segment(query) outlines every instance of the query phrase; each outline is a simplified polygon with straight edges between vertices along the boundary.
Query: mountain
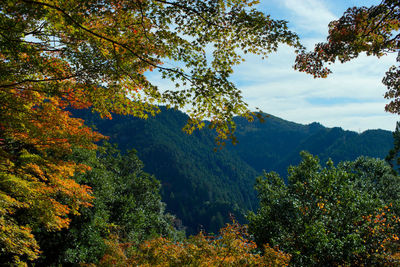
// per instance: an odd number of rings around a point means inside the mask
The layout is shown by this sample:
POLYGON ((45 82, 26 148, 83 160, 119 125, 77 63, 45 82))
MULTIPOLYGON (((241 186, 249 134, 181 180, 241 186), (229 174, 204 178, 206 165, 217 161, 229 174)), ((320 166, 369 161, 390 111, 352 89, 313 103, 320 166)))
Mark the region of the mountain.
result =
POLYGON ((306 125, 299 124, 287 121, 267 114, 264 124, 257 121, 250 123, 242 118, 236 118, 237 129, 236 136, 239 143, 235 146, 229 145, 228 149, 239 156, 258 172, 263 170, 270 171, 274 171, 286 177, 288 165, 297 165, 301 159, 299 155, 300 151, 305 150, 319 157, 323 164, 330 158, 335 163, 346 160, 353 160, 362 155, 372 157, 381 158, 385 158, 389 151, 393 146, 393 138, 391 132, 383 130, 368 130, 362 133, 358 133, 341 129, 337 127, 331 128, 327 128, 316 122, 306 125))
POLYGON ((250 123, 242 118, 235 118, 237 125, 236 135, 239 142, 236 146, 229 144, 223 149, 214 152, 215 145, 214 141, 215 133, 207 128, 188 135, 181 130, 188 118, 186 114, 175 110, 167 110, 161 106, 162 111, 158 116, 144 120, 131 117, 114 115, 112 120, 103 120, 89 111, 74 110, 73 115, 84 119, 87 125, 93 125, 99 132, 110 137, 110 142, 118 143, 120 150, 136 149, 139 157, 145 164, 145 171, 154 174, 162 183, 162 200, 167 203, 167 210, 180 218, 190 234, 195 233, 202 229, 214 233, 228 220, 231 213, 240 221, 244 221, 244 215, 247 211, 257 208, 258 204, 256 193, 253 188, 255 177, 260 175, 263 170, 277 172, 285 176, 287 167, 300 161, 299 152, 304 149, 319 156, 323 162, 330 158, 336 163, 342 160, 352 160, 361 155, 384 158, 393 145, 392 132, 380 130, 370 130, 360 134, 338 128, 327 128, 317 123, 306 125, 289 122, 268 114, 264 123, 256 122, 250 123))
POLYGON ((215 135, 211 130, 195 131, 192 135, 188 135, 181 130, 187 120, 187 115, 179 111, 162 109, 162 113, 156 117, 143 120, 127 116, 114 115, 112 120, 102 120, 98 116, 87 111, 78 110, 74 111, 74 115, 85 119, 87 125, 95 125, 98 131, 110 137, 110 142, 117 143, 122 151, 133 148, 137 150, 139 158, 144 162, 146 172, 153 174, 162 182, 161 192, 163 199, 167 204, 167 210, 180 218, 190 234, 195 233, 203 229, 208 231, 215 232, 228 221, 231 213, 235 215, 239 221, 244 221, 244 213, 257 207, 257 199, 253 187, 255 177, 260 174, 238 156, 225 149, 214 152, 215 145, 214 141, 215 135))

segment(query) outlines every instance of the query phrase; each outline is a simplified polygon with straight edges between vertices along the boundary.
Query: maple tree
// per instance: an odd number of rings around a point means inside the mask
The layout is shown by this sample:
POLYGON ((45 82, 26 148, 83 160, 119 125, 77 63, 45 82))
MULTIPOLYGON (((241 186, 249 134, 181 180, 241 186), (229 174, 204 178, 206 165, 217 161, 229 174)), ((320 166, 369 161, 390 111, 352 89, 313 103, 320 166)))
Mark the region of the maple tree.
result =
POLYGON ((105 117, 111 118, 112 112, 145 118, 158 112, 157 104, 164 104, 176 108, 188 108, 190 119, 185 129, 190 132, 194 129, 203 127, 203 119, 208 118, 221 139, 229 137, 234 129, 233 115, 241 115, 251 119, 251 114, 242 98, 240 90, 228 80, 234 66, 243 60, 239 50, 265 56, 276 49, 281 42, 301 49, 298 37, 288 29, 285 21, 272 19, 252 7, 258 1, 242 0, 208 1, 192 0, 169 1, 165 0, 68 0, 5 0, 0 2, 0 117, 0 244, 2 251, 2 261, 20 263, 38 258, 39 248, 31 230, 40 227, 53 232, 69 226, 68 214, 78 214, 80 206, 90 206, 90 188, 77 183, 71 178, 75 172, 88 170, 86 166, 67 159, 73 148, 79 147, 95 149, 94 141, 104 138, 84 125, 82 120, 71 117, 68 108, 89 108, 105 117), (146 78, 146 71, 158 70, 161 76, 176 83, 175 89, 162 91, 146 78))
POLYGON ((382 81, 388 90, 385 94, 385 98, 391 99, 390 103, 386 105, 385 109, 390 112, 400 114, 400 68, 399 64, 400 60, 400 36, 399 32, 400 26, 400 0, 383 0, 377 5, 369 7, 353 7, 348 9, 341 18, 329 24, 329 34, 327 38, 327 42, 319 43, 315 46, 314 51, 308 52, 304 51, 297 56, 294 68, 307 73, 314 75, 314 77, 327 77, 331 71, 325 63, 331 64, 337 61, 343 63, 358 57, 361 53, 365 52, 369 56, 375 56, 380 57, 388 53, 398 53, 397 60, 397 65, 390 67, 382 81))

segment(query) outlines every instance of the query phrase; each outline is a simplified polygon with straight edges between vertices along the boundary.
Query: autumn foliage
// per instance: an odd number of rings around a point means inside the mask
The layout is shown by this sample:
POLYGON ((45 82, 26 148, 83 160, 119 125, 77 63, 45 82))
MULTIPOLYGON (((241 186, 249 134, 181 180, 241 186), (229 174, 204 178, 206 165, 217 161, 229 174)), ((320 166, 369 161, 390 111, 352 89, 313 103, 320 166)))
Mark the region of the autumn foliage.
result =
POLYGON ((84 125, 82 120, 71 117, 68 109, 90 108, 104 117, 111 118, 112 112, 144 118, 159 111, 155 104, 163 103, 175 108, 192 107, 187 132, 203 127, 203 118, 212 118, 211 126, 217 128, 220 138, 226 138, 234 128, 233 115, 242 115, 252 119, 239 90, 227 79, 233 71, 232 66, 241 63, 242 57, 234 50, 239 48, 247 52, 264 55, 276 50, 278 44, 283 43, 296 47, 301 46, 296 35, 288 30, 285 21, 276 21, 251 7, 258 1, 214 1, 112 0, 106 1, 86 0, 5 0, 0 2, 0 243, 2 252, 0 262, 22 262, 39 257, 39 248, 31 231, 55 231, 68 227, 71 215, 79 214, 79 207, 89 206, 92 198, 90 188, 76 183, 72 178, 75 172, 86 171, 87 167, 67 159, 73 148, 95 149, 94 142, 104 137, 84 125), (161 76, 176 83, 176 90, 161 90, 146 78, 145 71, 159 70, 161 76), (209 43, 214 45, 213 60, 208 63, 205 50, 209 43), (165 61, 180 62, 184 67, 162 66, 165 61))
POLYGON ((364 53, 369 56, 381 57, 390 53, 397 53, 396 65, 390 67, 382 81, 388 90, 384 96, 391 101, 384 107, 388 112, 400 114, 400 85, 399 81, 400 73, 400 36, 399 32, 400 26, 400 2, 397 0, 383 0, 379 4, 368 7, 364 6, 348 8, 344 14, 338 20, 332 21, 329 25, 329 34, 326 42, 316 44, 314 50, 309 52, 304 51, 297 56, 294 68, 312 75, 316 78, 326 78, 332 71, 325 65, 337 62, 345 63, 352 60, 364 53))
MULTIPOLYGON (((364 233, 363 238, 367 252, 367 258, 376 258, 376 264, 381 264, 394 265, 398 264, 400 259, 399 254, 400 249, 399 236, 400 218, 392 213, 393 205, 389 204, 383 208, 381 208, 374 213, 363 217, 359 223, 364 225, 364 233)), ((360 258, 360 262, 366 259, 360 258)))
MULTIPOLYGON (((231 137, 235 127, 233 116, 240 115, 252 120, 254 114, 250 112, 239 90, 229 79, 234 67, 244 60, 239 50, 265 56, 274 51, 283 43, 298 50, 303 48, 296 35, 288 29, 286 21, 272 19, 252 7, 259 1, 245 0, 181 0, 177 1, 151 0, 1 0, 0 5, 0 257, 0 263, 25 265, 39 257, 41 252, 34 233, 45 233, 59 231, 69 227, 71 216, 79 215, 81 207, 90 207, 93 200, 91 187, 76 182, 74 175, 90 170, 88 166, 70 158, 75 149, 96 149, 95 142, 105 137, 84 125, 83 120, 71 116, 69 109, 90 109, 103 117, 112 118, 112 112, 144 118, 156 114, 159 110, 156 104, 163 104, 175 108, 187 108, 190 119, 184 129, 188 132, 204 127, 203 119, 211 119, 210 127, 215 129, 220 139, 231 137), (145 72, 158 70, 160 77, 176 83, 172 90, 162 90, 148 80, 145 72), (214 47, 209 54, 208 47, 214 47)), ((234 223, 221 230, 218 237, 207 236, 202 233, 180 244, 161 237, 136 246, 116 238, 108 240, 109 252, 101 259, 100 265, 123 266, 215 265, 226 266, 286 266, 289 262, 290 256, 267 246, 261 255, 242 226, 234 223)), ((328 70, 322 70, 322 61, 332 62, 338 54, 341 61, 347 61, 363 51, 379 56, 386 50, 398 50, 398 35, 392 39, 390 33, 399 29, 398 1, 382 1, 382 12, 376 12, 377 16, 371 16, 370 10, 349 10, 343 20, 332 24, 330 44, 318 46, 313 53, 299 55, 297 68, 325 77, 328 70), (342 44, 348 44, 344 50, 336 51, 342 44)), ((363 233, 371 243, 386 249, 397 240, 396 234, 381 240, 374 234, 391 229, 385 222, 398 218, 388 218, 383 214, 372 213, 370 229, 363 233)), ((385 80, 391 89, 386 97, 398 98, 396 69, 392 69, 385 80)), ((389 111, 397 111, 398 106, 388 107, 389 111)), ((324 209, 321 202, 317 207, 324 209)))
POLYGON ((80 185, 71 178, 75 173, 87 170, 87 166, 65 159, 75 146, 91 149, 97 147, 92 143, 103 137, 84 125, 83 120, 71 117, 65 107, 70 106, 80 108, 89 106, 90 102, 83 100, 77 101, 77 93, 69 81, 62 82, 58 81, 43 83, 37 83, 34 79, 46 79, 46 76, 59 75, 58 72, 65 72, 66 63, 62 64, 57 58, 49 59, 49 55, 28 55, 24 53, 17 54, 13 57, 12 51, 1 51, 2 65, 15 65, 7 67, 16 67, 20 64, 25 64, 27 68, 36 67, 28 64, 44 64, 42 73, 31 75, 25 82, 18 82, 18 77, 9 75, 1 77, 6 80, 0 88, 0 101, 5 104, 0 106, 0 175, 1 179, 0 192, 1 203, 0 210, 1 217, 0 222, 0 242, 5 252, 2 256, 11 257, 18 263, 20 255, 25 260, 33 260, 39 256, 39 248, 31 232, 33 228, 43 228, 50 231, 59 230, 68 226, 70 220, 68 214, 79 214, 78 210, 82 206, 89 206, 92 198, 90 188, 84 185, 80 185), (50 89, 61 90, 55 94, 48 93, 50 89))
POLYGON ((277 266, 287 266, 290 260, 290 256, 278 250, 265 245, 263 255, 258 251, 255 243, 250 240, 245 227, 234 222, 231 224, 227 224, 226 228, 221 229, 219 235, 215 236, 207 236, 202 232, 182 242, 174 242, 165 238, 161 237, 144 242, 137 247, 132 246, 129 244, 120 244, 115 240, 109 242, 109 251, 98 264, 101 266, 277 266))

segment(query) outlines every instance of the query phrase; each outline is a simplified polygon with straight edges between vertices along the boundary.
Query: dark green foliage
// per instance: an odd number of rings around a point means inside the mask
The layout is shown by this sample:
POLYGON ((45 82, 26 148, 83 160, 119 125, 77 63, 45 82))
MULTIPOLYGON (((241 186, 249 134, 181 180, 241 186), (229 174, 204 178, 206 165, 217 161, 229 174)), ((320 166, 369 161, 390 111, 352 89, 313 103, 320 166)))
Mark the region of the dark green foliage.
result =
POLYGON ((230 214, 234 215, 239 222, 243 223, 246 211, 254 208, 257 204, 256 194, 253 188, 254 178, 259 174, 237 156, 224 149, 214 152, 215 144, 215 134, 210 130, 195 131, 191 136, 181 130, 188 118, 183 112, 161 108, 162 112, 155 118, 150 118, 146 120, 141 120, 131 117, 113 116, 113 120, 101 120, 98 116, 82 111, 74 111, 75 115, 84 118, 88 125, 94 124, 100 132, 110 137, 110 141, 118 143, 122 151, 133 148, 138 151, 138 155, 145 164, 144 170, 155 175, 162 183, 161 192, 163 199, 167 204, 167 210, 182 220, 183 225, 187 227, 187 233, 194 234, 201 230, 217 233, 224 224, 230 221, 230 214))
POLYGON ((234 118, 237 125, 237 138, 239 142, 236 146, 228 145, 224 149, 213 152, 215 134, 207 128, 188 135, 181 130, 188 118, 183 112, 162 108, 162 112, 157 117, 144 120, 114 115, 112 120, 103 120, 89 112, 73 111, 76 116, 84 118, 88 125, 94 124, 101 133, 110 137, 112 142, 118 143, 122 150, 135 148, 145 165, 145 171, 154 174, 162 183, 161 192, 163 201, 167 203, 167 210, 177 216, 187 228, 188 234, 196 233, 201 229, 211 232, 217 232, 224 224, 219 224, 221 216, 224 223, 229 222, 229 216, 232 212, 239 222, 244 223, 243 214, 247 210, 254 210, 258 207, 256 193, 253 189, 254 179, 264 169, 285 175, 287 166, 300 162, 299 151, 306 149, 326 160, 331 156, 335 161, 352 160, 363 154, 375 157, 384 157, 392 146, 391 132, 379 130, 367 131, 361 134, 336 128, 328 129, 317 123, 303 125, 290 122, 271 116, 267 117, 264 123, 257 122, 251 123, 242 118, 234 118))
POLYGON ((143 171, 143 164, 136 155, 136 151, 129 151, 122 156, 117 149, 109 144, 105 144, 97 152, 84 150, 75 151, 73 158, 79 162, 83 162, 92 167, 92 171, 82 174, 76 175, 76 179, 79 183, 86 184, 92 187, 94 196, 93 207, 81 209, 81 216, 74 216, 69 228, 61 232, 49 233, 36 233, 40 241, 40 246, 43 251, 42 255, 36 263, 43 265, 61 264, 96 263, 104 254, 106 247, 104 240, 109 238, 110 234, 117 235, 121 242, 129 242, 138 243, 153 237, 161 235, 176 239, 184 235, 175 230, 173 226, 175 220, 173 216, 165 213, 165 204, 161 202, 159 191, 160 185, 158 180, 143 171))
POLYGON ((398 172, 399 172, 400 160, 399 154, 400 150, 400 122, 397 122, 395 131, 393 133, 393 137, 394 145, 392 149, 389 152, 386 158, 386 160, 390 165, 392 168, 398 172))
POLYGON ((287 121, 267 114, 264 123, 257 122, 249 123, 241 118, 236 118, 237 128, 236 134, 238 142, 237 146, 228 145, 227 148, 233 152, 237 153, 240 157, 260 173, 264 170, 271 171, 275 171, 279 173, 284 173, 288 165, 283 168, 280 167, 280 162, 286 161, 303 142, 321 130, 326 129, 321 125, 317 123, 309 125, 303 125, 287 121))
POLYGON ((354 161, 340 163, 336 168, 330 160, 325 168, 320 165, 318 158, 304 152, 302 154, 303 159, 299 166, 289 167, 288 184, 275 173, 265 173, 264 177, 258 177, 256 187, 260 201, 260 207, 256 214, 251 212, 248 217, 249 221, 249 230, 259 245, 268 243, 272 246, 278 246, 282 250, 292 255, 292 265, 299 266, 322 266, 353 265, 374 266, 389 260, 389 251, 383 249, 385 242, 393 241, 398 231, 399 224, 395 216, 400 215, 399 205, 400 195, 400 177, 393 175, 390 167, 383 160, 361 157, 354 161), (376 218, 385 218, 387 226, 380 224, 376 218), (375 229, 383 229, 381 232, 375 229))
POLYGON ((350 160, 354 160, 361 155, 373 157, 384 158, 393 145, 393 139, 389 131, 379 130, 368 130, 360 134, 352 131, 346 131, 338 127, 332 128, 326 128, 316 122, 308 125, 303 125, 283 120, 268 114, 265 123, 249 123, 240 118, 236 118, 237 128, 236 132, 238 143, 236 146, 228 146, 229 149, 237 153, 241 158, 258 171, 274 171, 285 177, 286 171, 288 166, 298 164, 301 160, 299 153, 304 150, 318 156, 322 162, 326 162, 330 158, 335 162, 350 160))

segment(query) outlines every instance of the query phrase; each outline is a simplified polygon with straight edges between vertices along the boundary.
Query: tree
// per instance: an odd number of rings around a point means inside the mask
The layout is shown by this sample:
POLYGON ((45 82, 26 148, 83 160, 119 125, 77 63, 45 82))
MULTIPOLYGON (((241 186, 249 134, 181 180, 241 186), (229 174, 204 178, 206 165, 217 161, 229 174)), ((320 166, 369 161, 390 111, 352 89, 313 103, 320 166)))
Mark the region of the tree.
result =
POLYGON ((189 132, 204 125, 202 119, 209 118, 221 139, 228 137, 234 129, 233 115, 243 115, 251 120, 251 115, 242 99, 241 92, 228 80, 234 66, 242 61, 239 50, 264 55, 276 50, 281 42, 301 49, 296 35, 288 30, 285 21, 271 19, 252 7, 258 1, 242 0, 208 1, 126 0, 6 0, 0 2, 0 128, 0 243, 3 262, 19 262, 38 258, 39 249, 31 230, 44 226, 47 230, 54 231, 68 227, 70 221, 69 214, 78 214, 80 206, 89 206, 92 199, 89 187, 77 183, 71 178, 74 173, 88 169, 67 159, 74 148, 95 148, 93 142, 103 137, 84 125, 82 120, 72 118, 66 108, 89 108, 105 117, 111 117, 112 112, 146 118, 149 114, 153 115, 159 110, 155 104, 166 104, 175 108, 189 107, 190 119, 185 129, 189 132), (162 77, 176 82, 176 89, 162 91, 147 79, 144 72, 158 70, 162 77))
POLYGON ((353 162, 342 162, 336 168, 330 160, 324 168, 319 164, 319 159, 303 152, 303 161, 297 166, 289 167, 288 184, 275 173, 269 173, 257 179, 256 187, 260 200, 260 207, 256 214, 250 212, 249 219, 249 232, 253 235, 258 245, 268 243, 272 246, 278 246, 283 251, 292 255, 291 264, 302 266, 374 266, 384 264, 398 264, 397 252, 399 244, 398 239, 399 219, 400 177, 393 175, 390 167, 384 161, 380 160, 361 157, 353 162))
POLYGON ((1 6, 2 15, 3 65, 1 73, 5 75, 1 89, 17 87, 27 89, 35 85, 37 91, 59 96, 68 103, 75 101, 82 105, 90 105, 105 116, 111 116, 109 110, 144 117, 146 111, 155 112, 157 106, 150 104, 155 101, 179 108, 189 105, 191 118, 187 130, 200 123, 204 118, 209 118, 221 133, 228 131, 226 121, 236 114, 249 116, 249 112, 238 89, 228 79, 233 70, 233 65, 239 64, 243 59, 237 50, 265 55, 277 49, 279 43, 286 43, 297 48, 301 47, 295 34, 289 31, 285 21, 272 19, 251 7, 258 1, 241 0, 213 1, 166 1, 162 0, 142 1, 111 0, 107 1, 49 1, 19 0, 3 2, 1 6), (162 76, 176 82, 176 90, 161 91, 147 80, 144 71, 159 70, 162 76), (213 45, 212 52, 207 52, 208 45, 213 45), (173 63, 181 67, 169 67, 173 63))
POLYGON ((315 47, 314 51, 308 53, 304 51, 297 56, 294 68, 311 74, 315 77, 326 77, 331 72, 328 67, 325 67, 324 63, 333 63, 336 61, 343 63, 351 60, 357 57, 363 52, 369 55, 380 57, 388 53, 398 52, 397 61, 397 66, 392 66, 387 72, 382 82, 386 85, 388 90, 384 98, 391 99, 390 103, 386 105, 385 109, 390 112, 400 114, 400 66, 398 65, 400 61, 400 36, 399 32, 400 26, 400 0, 383 0, 379 5, 368 7, 357 7, 349 8, 338 21, 332 21, 329 25, 329 33, 326 43, 318 43, 315 47))
POLYGON ((287 266, 291 256, 265 245, 263 255, 257 252, 255 243, 249 240, 245 227, 234 222, 231 224, 227 224, 220 232, 219 236, 207 236, 202 232, 182 242, 172 242, 165 238, 158 238, 146 241, 137 248, 133 248, 128 244, 109 243, 109 248, 108 252, 99 263, 100 266, 272 266, 270 267, 287 266))
POLYGON ((81 209, 81 215, 72 217, 69 229, 58 232, 47 233, 46 231, 38 231, 34 233, 39 242, 42 252, 39 258, 34 263, 43 266, 50 266, 74 264, 97 264, 105 253, 110 237, 118 238, 119 242, 130 242, 134 244, 139 244, 148 239, 163 236, 175 241, 184 236, 184 232, 176 230, 174 226, 175 219, 172 215, 165 213, 165 204, 161 202, 161 197, 159 192, 160 184, 156 179, 143 171, 143 164, 138 158, 135 151, 129 151, 122 156, 115 146, 105 143, 97 151, 80 149, 75 151, 71 157, 90 166, 92 170, 77 175, 73 178, 78 182, 88 185, 92 188, 94 197, 93 206, 81 209))
POLYGON ((398 168, 400 165, 400 159, 398 156, 398 154, 400 150, 400 122, 397 122, 395 131, 393 133, 393 143, 394 143, 393 147, 389 152, 385 159, 390 165, 394 170, 398 172, 398 168))
POLYGON ((1 262, 16 263, 37 258, 39 253, 39 247, 31 231, 39 227, 43 227, 49 231, 57 231, 68 226, 70 222, 69 215, 78 215, 80 207, 88 207, 93 198, 89 186, 81 185, 71 178, 74 173, 86 171, 88 167, 65 158, 70 152, 72 147, 94 148, 93 140, 98 140, 101 136, 83 125, 83 120, 70 118, 68 112, 61 110, 51 102, 56 99, 48 99, 48 103, 39 101, 34 92, 18 92, 16 97, 0 91, 1 99, 8 98, 14 102, 2 102, 0 118, 0 232, 1 262), (24 100, 25 98, 35 100, 31 102, 24 100), (9 110, 8 104, 13 105, 9 110))

